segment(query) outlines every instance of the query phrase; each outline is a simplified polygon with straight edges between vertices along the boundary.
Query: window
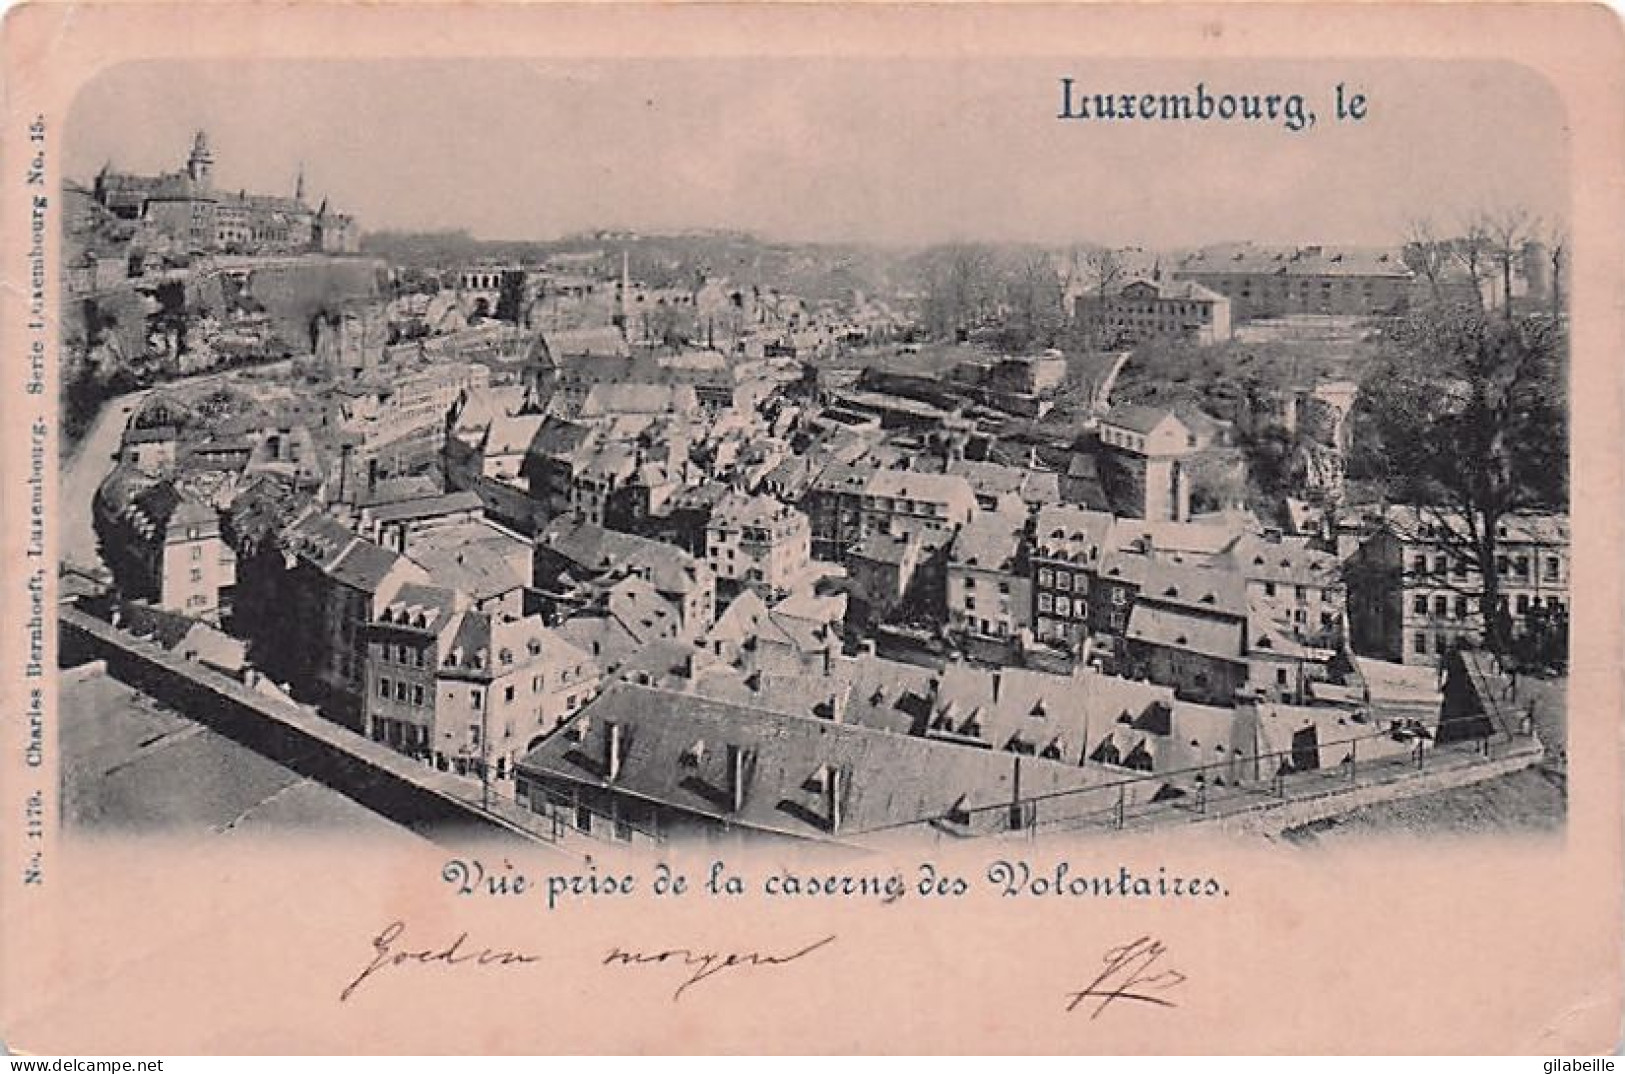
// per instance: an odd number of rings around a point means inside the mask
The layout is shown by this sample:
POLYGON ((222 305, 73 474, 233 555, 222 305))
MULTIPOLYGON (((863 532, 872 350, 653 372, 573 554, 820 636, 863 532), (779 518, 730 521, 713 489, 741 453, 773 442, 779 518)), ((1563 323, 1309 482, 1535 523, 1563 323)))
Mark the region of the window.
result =
POLYGON ((1556 557, 1548 557, 1545 562, 1545 580, 1551 581, 1555 581, 1559 580, 1560 574, 1560 560, 1556 557))
POLYGON ((1062 590, 1070 590, 1071 586, 1071 573, 1064 571, 1057 571, 1055 577, 1056 587, 1062 590))
POLYGON ((1053 595, 1047 592, 1038 594, 1038 607, 1041 612, 1049 612, 1053 610, 1053 595))
POLYGON ((202 547, 198 545, 193 545, 190 549, 190 559, 194 561, 202 560, 202 547))
POLYGON ((1042 587, 1049 587, 1053 585, 1053 572, 1047 568, 1043 568, 1038 571, 1038 584, 1042 587))
POLYGON ((387 700, 391 694, 391 683, 389 679, 381 677, 378 681, 378 696, 383 699, 387 700))
POLYGON ((195 567, 190 569, 189 573, 189 577, 192 582, 202 582, 202 572, 200 568, 195 567))
POLYGON ((1526 594, 1518 594, 1516 601, 1516 608, 1519 614, 1526 613, 1529 609, 1529 596, 1526 594))
POLYGON ((1428 598, 1424 595, 1419 595, 1413 598, 1413 612, 1419 615, 1423 615, 1427 614, 1428 606, 1428 598))
POLYGON ((1305 602, 1307 598, 1307 592, 1305 587, 1301 585, 1297 585, 1295 588, 1295 597, 1298 602, 1305 602))
POLYGON ((412 703, 416 706, 420 706, 424 705, 425 693, 423 685, 414 685, 412 703))
POLYGON ((477 708, 481 707, 483 703, 483 696, 482 691, 478 689, 473 689, 470 694, 470 698, 471 706, 477 708))
POLYGON ((1420 655, 1428 653, 1428 638, 1425 632, 1416 632, 1413 641, 1415 653, 1420 655))
POLYGON ((425 666, 425 651, 421 648, 415 651, 415 663, 417 667, 421 668, 425 666))
POLYGON ((998 592, 1001 594, 1010 594, 1010 584, 1004 581, 998 582, 998 592))
POLYGON ((1443 655, 1446 648, 1446 636, 1443 634, 1437 634, 1434 639, 1434 651, 1436 655, 1443 655))
POLYGON ((505 687, 504 692, 504 703, 509 704, 513 703, 515 696, 515 687, 511 684, 505 687))
POLYGON ((1468 601, 1466 595, 1458 595, 1455 600, 1455 614, 1458 619, 1465 619, 1468 615, 1468 601))
POLYGON ((1057 615, 1062 616, 1070 616, 1071 599, 1066 596, 1056 596, 1054 609, 1057 615))
POLYGON ((578 804, 575 810, 575 826, 581 832, 590 834, 592 829, 592 814, 586 806, 578 804))
POLYGON ((1268 597, 1272 597, 1276 596, 1276 584, 1273 582, 1265 582, 1264 587, 1265 595, 1268 597))
POLYGON ((409 649, 407 645, 402 644, 398 647, 397 654, 399 663, 406 665, 409 661, 409 649))
POLYGON ((617 840, 628 842, 632 841, 632 828, 630 824, 624 817, 617 815, 614 821, 614 835, 617 840))
POLYGON ((1422 575, 1427 573, 1427 560, 1425 555, 1419 555, 1414 556, 1412 565, 1413 573, 1417 575, 1422 575))
POLYGON ((469 735, 471 743, 476 746, 480 745, 481 739, 481 730, 479 724, 469 724, 469 735))
POLYGON ((394 697, 396 701, 403 702, 407 699, 408 683, 404 680, 400 680, 395 683, 394 697))
POLYGON ((1284 686, 1288 685, 1288 671, 1284 668, 1278 668, 1276 671, 1276 681, 1277 685, 1284 686))
POLYGON ((1433 606, 1433 611, 1436 616, 1446 616, 1448 612, 1448 598, 1443 595, 1438 595, 1434 597, 1433 606))
POLYGON ((966 610, 974 610, 976 606, 975 597, 967 595, 964 602, 966 610))
POLYGON ((1113 605, 1121 606, 1127 602, 1127 594, 1125 590, 1120 588, 1114 588, 1111 597, 1111 601, 1113 605))
POLYGON ((1442 576, 1447 573, 1447 558, 1443 555, 1437 555, 1434 561, 1434 569, 1435 573, 1442 576))

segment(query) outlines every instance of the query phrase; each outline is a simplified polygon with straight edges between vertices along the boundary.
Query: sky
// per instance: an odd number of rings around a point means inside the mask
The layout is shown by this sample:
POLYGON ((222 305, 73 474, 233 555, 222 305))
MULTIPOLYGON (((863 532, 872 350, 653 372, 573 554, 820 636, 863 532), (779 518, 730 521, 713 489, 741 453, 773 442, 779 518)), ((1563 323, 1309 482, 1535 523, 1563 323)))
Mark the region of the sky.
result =
POLYGON ((919 244, 959 240, 1138 245, 1158 249, 1232 240, 1392 244, 1419 218, 1445 231, 1473 212, 1519 207, 1551 223, 1566 216, 1568 152, 1562 105, 1541 77, 1513 64, 1450 61, 1284 62, 705 59, 642 61, 414 61, 142 63, 114 67, 83 88, 68 119, 67 175, 85 182, 108 160, 122 170, 150 172, 180 168, 196 128, 208 130, 220 189, 290 194, 302 162, 310 195, 358 216, 363 230, 465 229, 482 238, 545 239, 596 229, 728 228, 786 240, 919 244), (1312 128, 1295 134, 1279 123, 1058 120, 1063 76, 1081 93, 1231 93, 1302 93, 1319 118, 1312 128), (1357 125, 1333 119, 1334 89, 1340 82, 1369 97, 1369 116, 1357 125))

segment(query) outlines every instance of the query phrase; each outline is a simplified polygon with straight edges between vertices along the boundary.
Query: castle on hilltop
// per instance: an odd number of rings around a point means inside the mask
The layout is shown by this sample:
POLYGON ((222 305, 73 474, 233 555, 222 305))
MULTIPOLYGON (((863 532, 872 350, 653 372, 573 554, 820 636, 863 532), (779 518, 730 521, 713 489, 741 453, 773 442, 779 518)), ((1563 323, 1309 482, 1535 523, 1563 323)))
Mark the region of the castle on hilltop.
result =
POLYGON ((359 249, 359 231, 354 217, 332 211, 325 198, 315 210, 306 203, 302 168, 292 197, 215 190, 213 179, 213 158, 205 131, 199 130, 183 169, 154 176, 115 172, 109 162, 97 175, 93 190, 96 201, 120 219, 143 222, 191 251, 252 254, 315 252, 352 254, 359 249))

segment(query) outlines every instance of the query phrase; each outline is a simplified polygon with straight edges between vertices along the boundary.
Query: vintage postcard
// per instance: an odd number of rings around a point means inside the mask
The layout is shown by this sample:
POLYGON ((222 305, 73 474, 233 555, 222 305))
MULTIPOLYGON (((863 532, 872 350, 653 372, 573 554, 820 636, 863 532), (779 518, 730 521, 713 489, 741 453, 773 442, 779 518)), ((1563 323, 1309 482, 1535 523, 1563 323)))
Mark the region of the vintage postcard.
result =
POLYGON ((1600 1053, 1622 1038, 1620 301, 1625 297, 1625 30, 1599 5, 455 5, 32 3, 5 21, 3 165, 3 748, 0 753, 0 1040, 20 1053, 1600 1053))

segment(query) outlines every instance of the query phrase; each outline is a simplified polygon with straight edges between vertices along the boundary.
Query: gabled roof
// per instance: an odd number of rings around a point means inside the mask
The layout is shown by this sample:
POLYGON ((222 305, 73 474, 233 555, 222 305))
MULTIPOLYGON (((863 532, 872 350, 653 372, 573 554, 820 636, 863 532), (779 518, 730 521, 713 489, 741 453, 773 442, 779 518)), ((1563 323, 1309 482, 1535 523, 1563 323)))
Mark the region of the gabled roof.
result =
POLYGON ((1101 419, 1102 424, 1107 424, 1139 433, 1148 435, 1170 418, 1184 424, 1172 410, 1135 404, 1117 404, 1101 419))
POLYGON ((384 523, 425 519, 481 509, 483 500, 472 490, 460 490, 432 496, 383 504, 369 509, 373 522, 384 523))
POLYGON ((1046 505, 1039 510, 1034 523, 1034 537, 1039 555, 1051 558, 1067 559, 1080 564, 1094 563, 1111 544, 1116 520, 1107 512, 1069 505, 1046 505))
MULTIPOLYGON (((598 786, 730 825, 794 837, 831 840, 876 836, 888 829, 943 820, 967 810, 1009 803, 1016 772, 1010 757, 847 724, 734 705, 696 696, 616 683, 518 764, 522 771, 598 786), (609 781, 606 763, 611 724, 622 749, 616 777, 609 781), (730 782, 730 746, 743 777, 737 810, 730 782), (828 814, 827 789, 833 772, 840 815, 838 825, 828 814)), ((1065 790, 1085 791, 1104 782, 1094 771, 1070 765, 1030 762, 1021 770, 1022 793, 1050 794, 1065 790)), ((1008 824, 1008 815, 990 808, 966 819, 966 830, 996 830, 1008 824)))
POLYGON ((1188 612, 1181 608, 1149 604, 1142 600, 1136 603, 1130 615, 1125 636, 1131 642, 1137 641, 1240 663, 1245 659, 1242 642, 1245 629, 1243 621, 1223 621, 1188 612))
POLYGON ((1002 516, 984 514, 975 518, 958 533, 950 550, 950 564, 990 571, 1008 571, 1014 568, 1021 545, 1022 535, 1019 525, 1002 516))
POLYGON ((443 630, 452 620, 458 605, 457 594, 451 589, 438 585, 407 582, 402 584, 379 616, 379 620, 436 632, 443 630))
POLYGON ((326 570, 329 576, 342 584, 369 594, 377 592, 403 557, 370 541, 357 538, 343 555, 326 570))
POLYGON ((1146 570, 1138 601, 1195 609, 1207 614, 1244 619, 1248 613, 1245 580, 1239 573, 1229 570, 1178 565, 1153 558, 1146 570))

